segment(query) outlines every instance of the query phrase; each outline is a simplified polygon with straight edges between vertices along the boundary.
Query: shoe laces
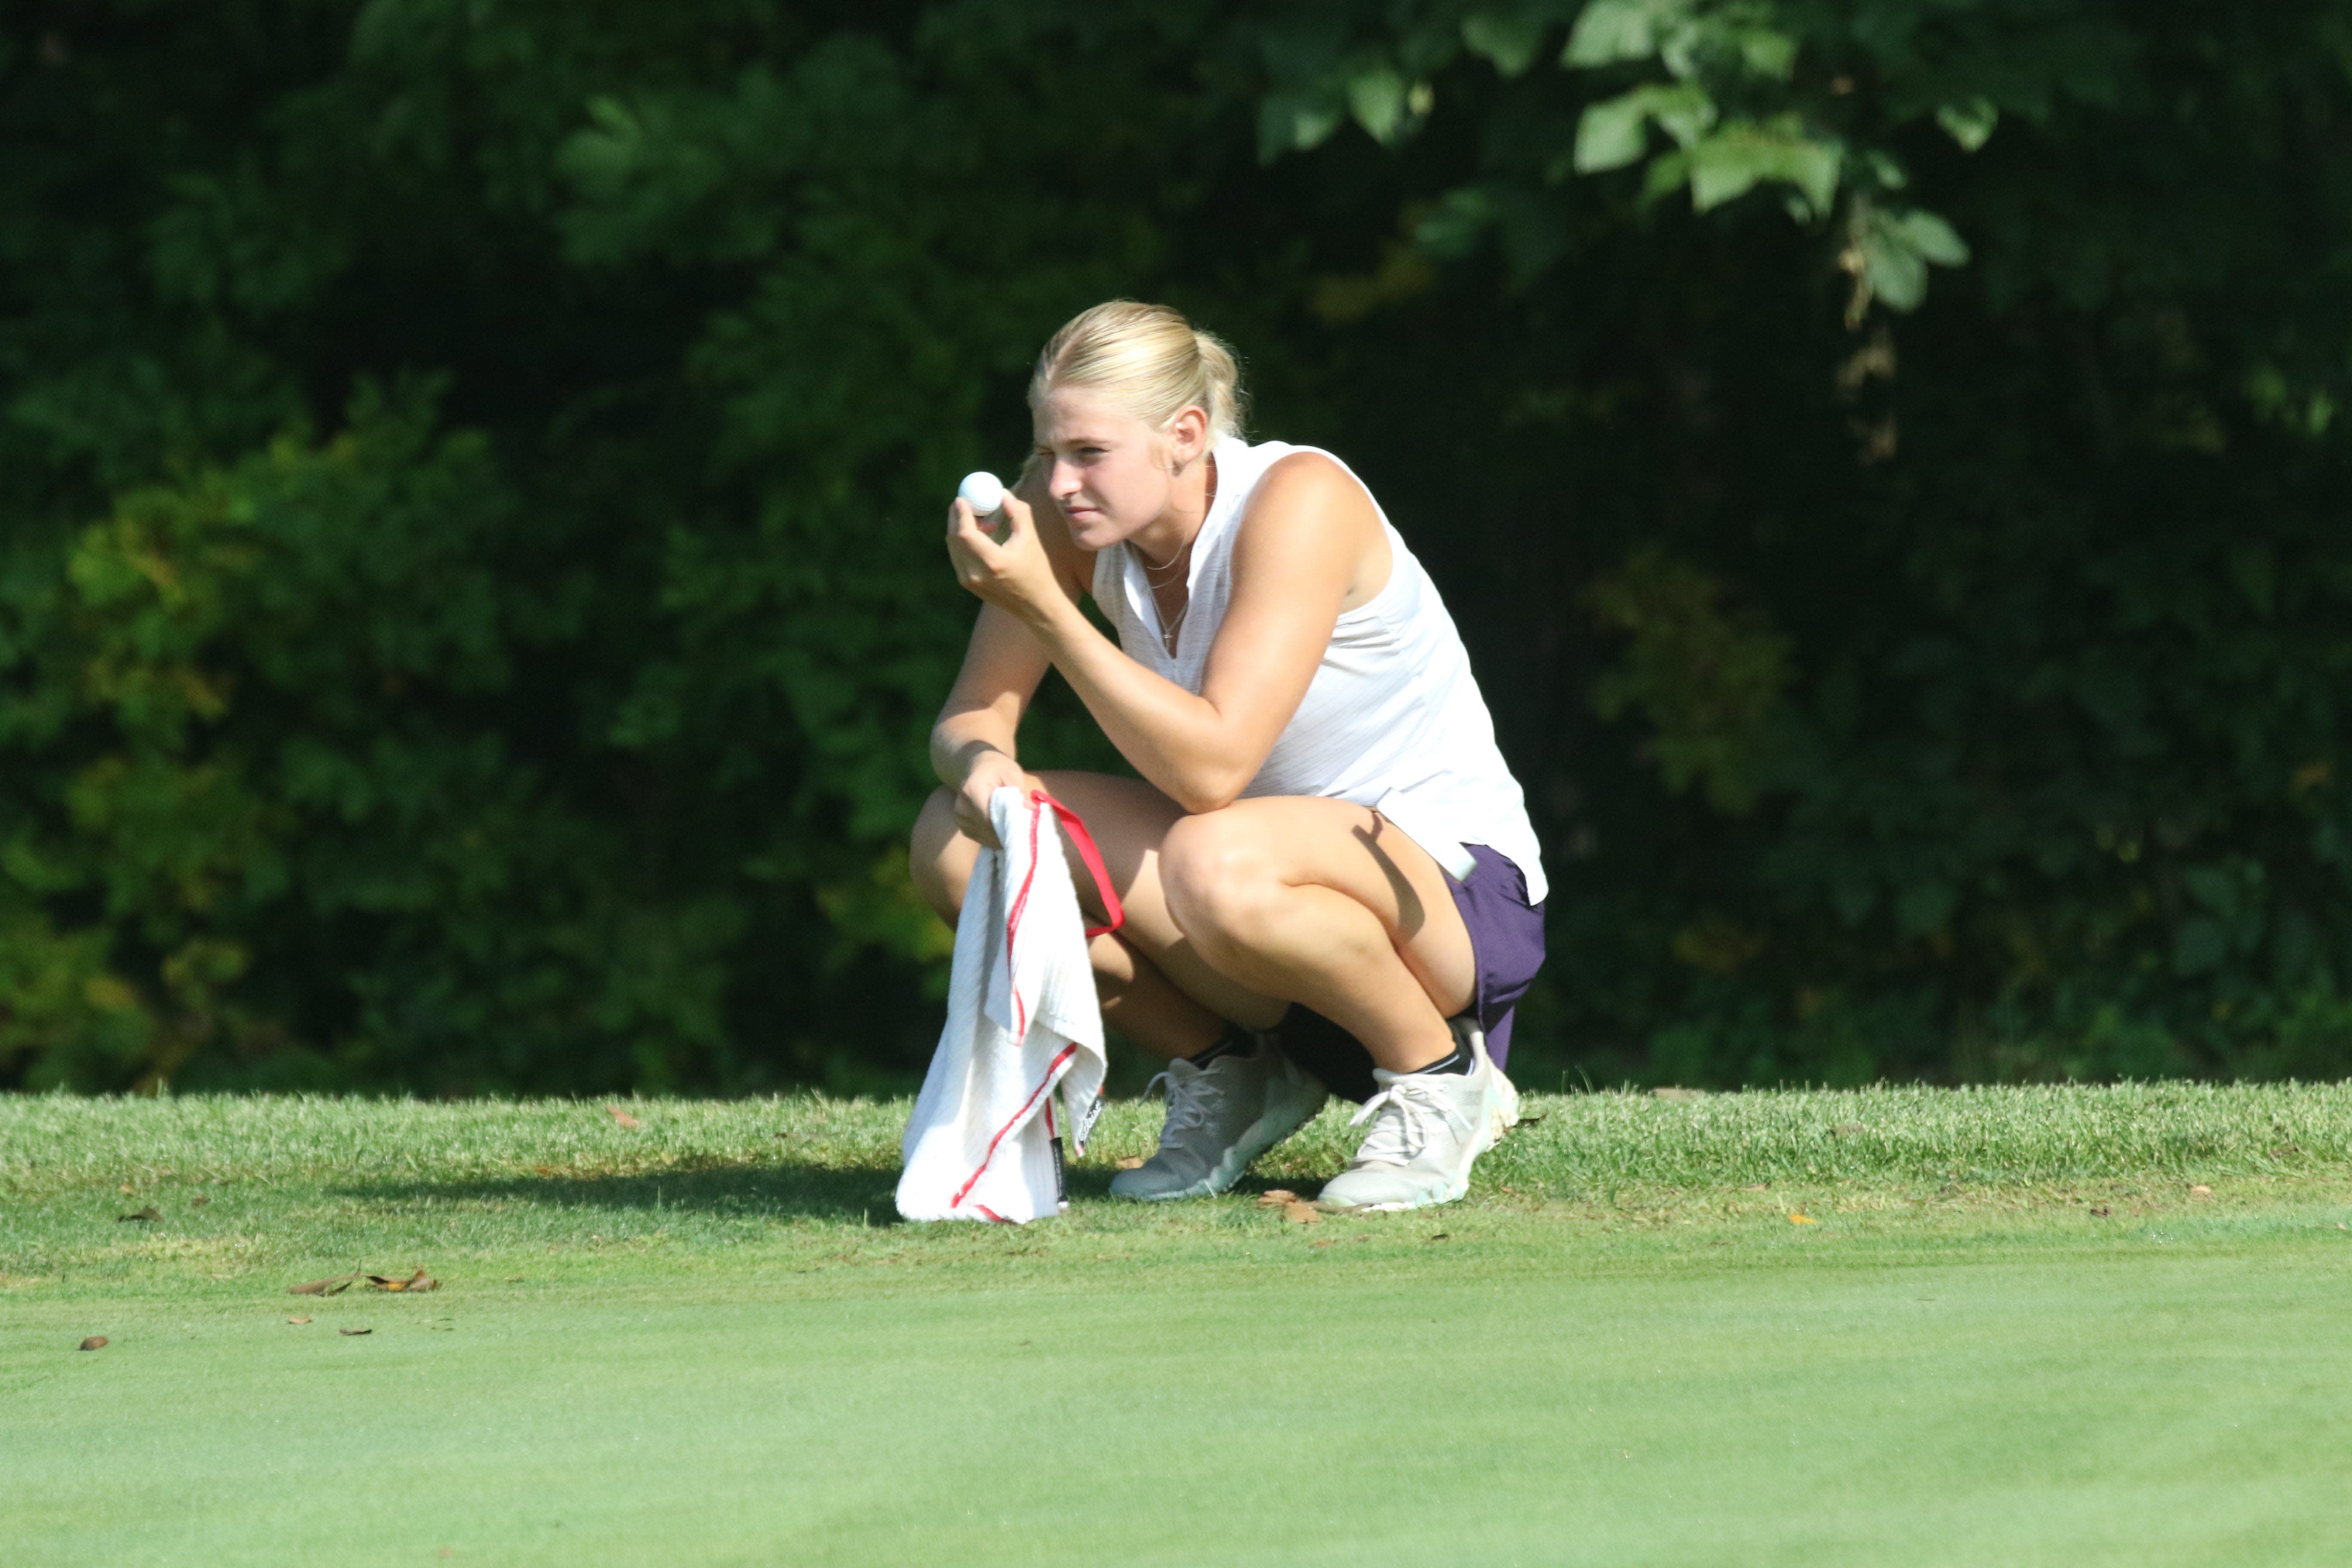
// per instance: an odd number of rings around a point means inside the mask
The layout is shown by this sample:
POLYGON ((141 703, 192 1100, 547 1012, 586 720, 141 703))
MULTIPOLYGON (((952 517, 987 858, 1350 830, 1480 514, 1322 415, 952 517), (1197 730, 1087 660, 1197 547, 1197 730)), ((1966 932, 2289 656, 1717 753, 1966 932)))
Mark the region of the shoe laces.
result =
POLYGON ((1475 1131, 1474 1122, 1433 1079, 1433 1075, 1407 1074, 1395 1077, 1387 1088, 1364 1103, 1351 1119, 1350 1125, 1374 1122, 1356 1155, 1356 1163, 1378 1163, 1402 1166, 1415 1158, 1452 1122, 1466 1134, 1475 1131))
POLYGON ((1147 1087, 1147 1097, 1154 1090, 1165 1089, 1167 1111, 1160 1142, 1163 1149, 1180 1144, 1185 1133, 1207 1126, 1221 1106, 1227 1086, 1218 1079, 1213 1061, 1208 1068, 1195 1068, 1179 1077, 1172 1068, 1156 1076, 1147 1087))

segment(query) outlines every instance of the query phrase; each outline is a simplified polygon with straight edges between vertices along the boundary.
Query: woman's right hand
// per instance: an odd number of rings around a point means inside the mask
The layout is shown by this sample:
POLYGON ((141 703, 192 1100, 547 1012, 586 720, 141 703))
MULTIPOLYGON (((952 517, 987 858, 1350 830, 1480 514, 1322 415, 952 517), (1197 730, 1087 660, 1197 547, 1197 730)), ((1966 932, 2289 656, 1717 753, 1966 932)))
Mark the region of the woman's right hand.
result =
POLYGON ((1001 848, 991 820, 990 803, 995 790, 1004 786, 1024 791, 1028 786, 1027 776, 1015 759, 992 747, 980 750, 973 755, 957 795, 954 816, 959 828, 966 836, 986 847, 1001 848))

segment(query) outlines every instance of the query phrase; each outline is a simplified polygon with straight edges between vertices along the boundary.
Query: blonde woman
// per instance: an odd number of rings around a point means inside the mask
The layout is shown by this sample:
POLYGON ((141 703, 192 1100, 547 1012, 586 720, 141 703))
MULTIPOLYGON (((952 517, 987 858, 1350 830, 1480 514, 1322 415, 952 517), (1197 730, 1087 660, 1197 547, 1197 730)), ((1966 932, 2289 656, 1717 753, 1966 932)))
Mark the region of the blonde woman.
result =
POLYGON ((1036 450, 1005 510, 1002 541, 960 500, 950 513, 947 548, 960 581, 983 602, 961 673, 931 735, 931 754, 941 783, 917 824, 910 855, 918 888, 944 918, 955 920, 996 787, 1042 788, 1079 813, 1100 847, 1126 910, 1125 926, 1091 945, 1108 1021, 1166 1063, 1167 1115, 1156 1155, 1112 1182, 1114 1194, 1154 1201, 1215 1194, 1318 1111, 1330 1084, 1366 1101, 1355 1120, 1370 1124, 1354 1162, 1322 1190, 1327 1205, 1402 1210, 1461 1197, 1474 1161, 1516 1120, 1517 1096, 1503 1074, 1513 1008, 1541 962, 1544 884, 1538 845, 1457 635, 1433 585, 1356 475, 1328 452, 1242 438, 1243 395, 1232 353, 1169 308, 1113 300, 1076 317, 1045 346, 1029 387, 1036 450), (1024 711, 1049 665, 1059 671, 1141 779, 1023 769, 1017 738, 1024 711), (1089 595, 1117 634, 1107 638, 1080 609, 1089 595))

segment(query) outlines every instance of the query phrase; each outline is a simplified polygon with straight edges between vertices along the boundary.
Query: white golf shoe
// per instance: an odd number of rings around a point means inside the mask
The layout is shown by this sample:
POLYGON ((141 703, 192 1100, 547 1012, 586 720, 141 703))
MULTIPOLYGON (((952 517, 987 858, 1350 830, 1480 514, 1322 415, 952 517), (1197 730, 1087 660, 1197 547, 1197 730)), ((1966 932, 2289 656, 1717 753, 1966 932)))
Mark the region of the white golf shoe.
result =
POLYGON ((1184 1059, 1172 1060, 1156 1083, 1165 1082, 1168 1107, 1158 1152, 1139 1168, 1118 1173, 1109 1185, 1112 1195, 1149 1202, 1215 1194, 1230 1188, 1251 1163, 1315 1116, 1328 1097, 1324 1086, 1295 1065, 1269 1038, 1260 1037, 1253 1052, 1228 1051, 1202 1067, 1184 1059))
POLYGON ((1349 1169, 1324 1185, 1318 1201, 1327 1207, 1388 1211, 1410 1209, 1454 1201, 1465 1194, 1474 1161, 1517 1122, 1517 1092, 1486 1055, 1483 1032, 1467 1017, 1451 1021, 1457 1040, 1474 1058, 1469 1073, 1394 1073, 1375 1068, 1373 1077, 1381 1089, 1351 1121, 1372 1125, 1349 1169))

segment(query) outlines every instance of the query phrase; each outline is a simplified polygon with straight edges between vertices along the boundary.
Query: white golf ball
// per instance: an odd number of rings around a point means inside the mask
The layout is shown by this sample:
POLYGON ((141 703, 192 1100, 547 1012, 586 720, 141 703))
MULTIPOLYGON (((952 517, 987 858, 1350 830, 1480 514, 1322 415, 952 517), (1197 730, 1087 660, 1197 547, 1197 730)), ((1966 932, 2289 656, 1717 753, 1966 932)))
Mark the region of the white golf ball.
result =
POLYGON ((1002 509, 1005 495, 1004 486, 993 474, 984 471, 976 471, 966 476, 961 483, 958 493, 960 498, 971 506, 975 513, 982 517, 992 515, 1002 509))

